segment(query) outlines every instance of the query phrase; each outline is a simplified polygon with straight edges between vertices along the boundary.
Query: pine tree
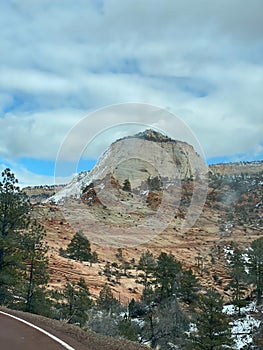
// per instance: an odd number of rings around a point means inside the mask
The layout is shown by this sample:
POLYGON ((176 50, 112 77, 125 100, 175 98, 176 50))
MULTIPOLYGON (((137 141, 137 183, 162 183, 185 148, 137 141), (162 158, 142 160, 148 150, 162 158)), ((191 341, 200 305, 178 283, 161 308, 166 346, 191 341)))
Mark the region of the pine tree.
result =
POLYGON ((77 232, 72 239, 67 248, 66 251, 67 256, 72 259, 82 262, 83 261, 89 261, 92 257, 91 249, 89 240, 84 236, 82 232, 77 232))
POLYGON ((231 280, 228 285, 230 289, 233 304, 237 306, 239 315, 240 315, 240 310, 243 305, 244 307, 244 302, 245 292, 247 288, 245 283, 244 282, 244 281, 246 277, 245 267, 245 263, 243 255, 241 250, 235 248, 232 254, 230 254, 228 267, 231 280))
POLYGON ((48 248, 43 241, 45 234, 43 227, 34 220, 30 225, 29 229, 24 233, 22 238, 23 254, 23 259, 26 265, 25 278, 24 276, 25 294, 25 311, 47 315, 49 302, 47 296, 46 286, 49 280, 48 267, 48 260, 47 255, 48 248))
POLYGON ((138 341, 138 334, 137 329, 135 325, 128 316, 119 321, 119 325, 118 327, 120 336, 126 339, 133 341, 138 341))
POLYGON ((229 324, 229 320, 227 315, 223 313, 223 300, 220 294, 212 289, 207 291, 207 295, 202 295, 199 297, 197 313, 195 324, 196 326, 196 331, 190 334, 189 341, 190 339, 189 349, 198 350, 218 350, 233 349, 233 340, 231 337, 231 332, 229 324))
POLYGON ((87 312, 91 308, 93 303, 90 297, 90 293, 88 288, 83 278, 79 279, 78 283, 72 283, 68 282, 62 291, 59 295, 59 301, 57 307, 60 312, 60 317, 67 321, 69 323, 74 324, 78 324, 82 327, 84 326, 88 318, 87 312))
POLYGON ((153 286, 149 285, 145 287, 144 287, 141 298, 142 302, 146 304, 147 305, 151 304, 151 303, 156 301, 156 292, 153 286))
POLYGON ((119 261, 122 261, 123 259, 123 253, 122 248, 118 248, 117 251, 116 256, 119 261))
POLYGON ((151 178, 149 177, 147 180, 148 189, 151 191, 156 191, 161 190, 162 186, 162 182, 160 177, 159 176, 155 176, 157 177, 151 178))
POLYGON ((194 274, 192 269, 188 269, 190 270, 183 271, 181 278, 180 283, 179 293, 182 298, 183 301, 190 304, 190 303, 194 302, 197 298, 197 293, 200 287, 200 286, 195 275, 194 274))
POLYGON ((143 318, 144 322, 143 326, 141 330, 141 338, 145 339, 150 344, 153 349, 161 348, 162 349, 167 349, 167 345, 170 344, 169 349, 177 348, 174 346, 177 345, 179 350, 184 341, 184 333, 188 327, 188 321, 186 317, 180 308, 178 303, 176 297, 171 297, 159 304, 153 304, 147 307, 147 312, 143 318))
POLYGON ((129 180, 130 179, 125 179, 125 181, 124 181, 122 189, 127 192, 131 192, 131 184, 129 180))
POLYGON ((99 261, 97 252, 95 251, 94 250, 91 254, 89 261, 90 263, 91 268, 92 266, 93 263, 97 263, 99 261))
POLYGON ((28 215, 30 207, 29 201, 26 195, 22 192, 17 184, 18 182, 14 175, 8 167, 2 173, 2 181, 0 181, 0 304, 11 305, 15 295, 20 287, 22 273, 21 271, 22 265, 21 258, 22 260, 20 240, 20 232, 28 226, 28 215))
POLYGON ((137 269, 143 271, 138 276, 142 278, 142 282, 145 288, 149 285, 149 278, 150 280, 152 276, 157 264, 154 258, 152 253, 148 250, 146 252, 141 254, 137 269))
POLYGON ((123 275, 126 276, 127 276, 128 272, 127 272, 130 268, 131 267, 129 262, 127 261, 123 261, 121 265, 121 267, 123 270, 123 275))
POLYGON ((106 283, 103 288, 101 290, 98 297, 97 304, 99 308, 108 312, 111 312, 119 303, 116 298, 114 298, 113 294, 110 288, 106 283))
POLYGON ((160 301, 161 301, 173 295, 179 286, 180 275, 182 271, 182 267, 180 262, 176 260, 172 254, 168 254, 164 252, 161 252, 157 260, 157 265, 154 273, 155 281, 154 281, 156 293, 160 301))
POLYGON ((251 244, 249 252, 248 250, 248 255, 249 259, 248 266, 250 274, 251 282, 254 284, 256 293, 257 305, 260 305, 262 301, 263 283, 263 237, 260 238, 256 240, 254 240, 251 244))

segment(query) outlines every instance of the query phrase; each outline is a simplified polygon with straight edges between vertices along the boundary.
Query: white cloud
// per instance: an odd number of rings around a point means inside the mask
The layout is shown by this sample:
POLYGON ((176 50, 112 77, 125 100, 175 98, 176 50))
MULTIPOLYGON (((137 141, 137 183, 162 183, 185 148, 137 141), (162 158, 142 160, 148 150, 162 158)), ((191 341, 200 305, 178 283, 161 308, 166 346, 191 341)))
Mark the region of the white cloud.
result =
POLYGON ((83 115, 80 111, 74 110, 55 110, 57 111, 43 112, 38 112, 27 114, 18 115, 8 114, 4 118, 0 118, 0 147, 2 157, 10 158, 12 160, 22 157, 27 157, 47 159, 47 160, 55 158, 59 147, 68 131, 83 115))
POLYGON ((54 76, 54 74, 46 73, 41 72, 32 70, 26 70, 8 69, 6 68, 1 70, 0 75, 0 82, 1 86, 7 90, 18 90, 22 91, 26 93, 35 94, 39 94, 46 93, 50 94, 57 93, 64 94, 68 92, 72 88, 67 80, 58 76, 54 76))
MULTIPOLYGON (((23 157, 35 157, 53 160, 66 133, 89 112, 111 104, 129 102, 150 103, 167 109, 183 119, 195 133, 208 157, 231 155, 241 153, 254 154, 262 152, 263 136, 263 106, 262 101, 263 71, 263 29, 262 22, 263 4, 261 0, 242 2, 238 0, 226 1, 191 0, 183 1, 165 0, 161 2, 154 0, 131 1, 101 0, 92 2, 67 0, 61 1, 14 0, 0 3, 0 50, 0 156, 12 159, 23 157)), ((131 121, 128 113, 120 116, 109 115, 101 116, 99 126, 96 119, 91 120, 86 136, 88 140, 107 124, 107 118, 111 118, 112 124, 131 121)), ((139 120, 167 130, 172 128, 168 120, 157 119, 153 121, 143 117, 139 120)), ((98 154, 104 144, 100 143, 94 150, 93 155, 98 154)))
POLYGON ((52 185, 65 184, 69 182, 71 180, 74 174, 72 174, 72 176, 64 177, 60 177, 56 176, 56 178, 53 176, 49 176, 37 174, 29 171, 24 167, 17 163, 13 162, 11 163, 0 163, 0 173, 7 168, 11 168, 12 171, 15 175, 16 179, 18 179, 18 184, 20 188, 23 188, 28 186, 47 185, 52 185))

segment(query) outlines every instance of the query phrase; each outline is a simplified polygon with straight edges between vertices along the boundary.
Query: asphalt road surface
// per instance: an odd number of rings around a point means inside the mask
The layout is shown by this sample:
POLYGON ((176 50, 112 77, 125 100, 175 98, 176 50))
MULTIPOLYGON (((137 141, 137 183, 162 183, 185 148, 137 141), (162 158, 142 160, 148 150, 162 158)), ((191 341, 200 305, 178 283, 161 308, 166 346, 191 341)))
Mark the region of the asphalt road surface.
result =
POLYGON ((25 321, 16 319, 5 314, 0 311, 0 349, 3 350, 66 350, 64 349, 73 350, 75 349, 73 348, 59 339, 50 334, 46 334, 45 335, 46 331, 39 329, 34 328, 35 326, 25 323, 25 321))

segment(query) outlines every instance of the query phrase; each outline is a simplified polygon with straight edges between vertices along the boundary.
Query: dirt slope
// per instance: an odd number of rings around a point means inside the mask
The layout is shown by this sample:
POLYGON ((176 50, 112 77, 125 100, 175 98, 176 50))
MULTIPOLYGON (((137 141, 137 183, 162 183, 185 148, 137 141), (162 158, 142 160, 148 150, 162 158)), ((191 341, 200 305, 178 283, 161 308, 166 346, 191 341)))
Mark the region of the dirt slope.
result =
POLYGON ((27 313, 11 310, 0 308, 1 311, 7 312, 18 317, 23 319, 47 331, 61 339, 73 347, 77 350, 124 350, 138 350, 149 349, 149 348, 126 340, 118 339, 99 335, 89 331, 84 331, 79 328, 75 326, 69 325, 55 320, 51 320, 44 317, 27 313))

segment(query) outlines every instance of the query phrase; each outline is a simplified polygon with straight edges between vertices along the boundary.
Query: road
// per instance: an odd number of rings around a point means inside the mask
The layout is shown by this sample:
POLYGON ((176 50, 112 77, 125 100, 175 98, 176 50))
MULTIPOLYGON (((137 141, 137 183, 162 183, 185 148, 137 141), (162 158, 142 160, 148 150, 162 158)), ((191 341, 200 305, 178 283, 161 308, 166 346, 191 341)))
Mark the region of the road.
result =
POLYGON ((0 349, 3 350, 57 350, 74 350, 74 348, 44 330, 33 325, 23 320, 16 317, 0 311, 0 349))

